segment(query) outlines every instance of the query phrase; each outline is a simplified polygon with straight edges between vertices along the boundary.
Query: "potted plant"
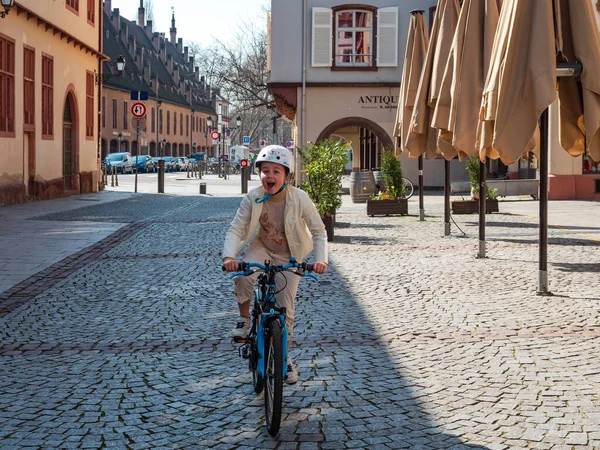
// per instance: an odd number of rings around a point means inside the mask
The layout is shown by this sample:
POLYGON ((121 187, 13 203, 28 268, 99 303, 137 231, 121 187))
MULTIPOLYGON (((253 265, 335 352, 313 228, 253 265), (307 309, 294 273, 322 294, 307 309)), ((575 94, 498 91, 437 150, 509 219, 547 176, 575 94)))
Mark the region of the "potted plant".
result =
POLYGON ((336 210, 340 207, 342 203, 340 191, 342 186, 341 182, 347 160, 347 151, 349 151, 350 143, 344 143, 328 139, 313 143, 309 143, 303 148, 298 151, 304 167, 302 171, 305 175, 305 180, 300 186, 309 196, 315 204, 326 227, 329 241, 333 240, 333 227, 336 210))
POLYGON ((402 169, 400 161, 395 155, 393 150, 387 149, 383 152, 382 159, 381 176, 383 184, 383 189, 367 200, 367 214, 371 216, 377 215, 408 214, 408 201, 405 197, 406 195, 402 169))
MULTIPOLYGON (((458 200, 452 201, 452 211, 456 214, 470 214, 479 212, 479 203, 480 189, 479 185, 480 167, 480 159, 476 156, 471 156, 466 163, 466 167, 468 172, 471 189, 471 200, 458 200)), ((498 190, 487 186, 486 183, 486 213, 497 212, 499 211, 497 196, 498 198, 498 190)))

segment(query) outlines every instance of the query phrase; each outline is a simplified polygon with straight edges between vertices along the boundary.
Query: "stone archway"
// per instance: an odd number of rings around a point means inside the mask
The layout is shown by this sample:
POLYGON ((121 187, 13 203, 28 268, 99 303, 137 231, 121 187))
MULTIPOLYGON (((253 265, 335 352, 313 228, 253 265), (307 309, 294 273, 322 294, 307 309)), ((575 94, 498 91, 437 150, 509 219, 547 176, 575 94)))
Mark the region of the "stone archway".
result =
POLYGON ((386 131, 381 126, 374 122, 365 118, 359 117, 347 117, 345 118, 339 119, 333 122, 323 129, 319 135, 316 141, 322 140, 327 138, 337 130, 349 126, 357 126, 370 129, 374 135, 376 135, 385 148, 394 147, 394 143, 392 139, 386 131))

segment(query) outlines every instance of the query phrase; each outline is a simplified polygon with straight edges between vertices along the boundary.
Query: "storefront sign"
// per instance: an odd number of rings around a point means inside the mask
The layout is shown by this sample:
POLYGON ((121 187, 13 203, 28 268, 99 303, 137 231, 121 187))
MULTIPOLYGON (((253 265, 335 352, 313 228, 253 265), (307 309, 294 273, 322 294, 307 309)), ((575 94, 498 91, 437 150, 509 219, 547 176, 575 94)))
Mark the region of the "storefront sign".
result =
POLYGON ((360 104, 362 109, 391 109, 395 110, 397 106, 398 100, 398 95, 364 95, 359 97, 358 103, 360 104))

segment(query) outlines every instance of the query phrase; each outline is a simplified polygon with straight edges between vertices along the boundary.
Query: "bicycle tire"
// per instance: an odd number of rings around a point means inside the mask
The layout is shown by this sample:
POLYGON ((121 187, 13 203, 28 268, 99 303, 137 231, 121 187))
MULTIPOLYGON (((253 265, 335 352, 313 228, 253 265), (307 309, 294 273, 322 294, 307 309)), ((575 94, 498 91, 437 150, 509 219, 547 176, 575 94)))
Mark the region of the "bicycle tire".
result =
POLYGON ((265 339, 265 385, 264 389, 265 409, 265 414, 267 429, 271 436, 276 436, 279 431, 281 423, 283 392, 283 362, 282 335, 281 325, 278 319, 273 319, 269 325, 269 331, 265 339))
POLYGON ((406 199, 410 199, 412 196, 414 192, 414 186, 412 182, 408 179, 406 178, 402 178, 406 191, 406 199))
POLYGON ((252 342, 250 344, 250 351, 249 364, 253 379, 253 386, 255 394, 259 394, 263 391, 264 385, 264 379, 258 372, 258 364, 264 364, 264 356, 260 360, 258 355, 257 341, 258 337, 257 332, 260 316, 257 320, 252 334, 253 334, 252 342))

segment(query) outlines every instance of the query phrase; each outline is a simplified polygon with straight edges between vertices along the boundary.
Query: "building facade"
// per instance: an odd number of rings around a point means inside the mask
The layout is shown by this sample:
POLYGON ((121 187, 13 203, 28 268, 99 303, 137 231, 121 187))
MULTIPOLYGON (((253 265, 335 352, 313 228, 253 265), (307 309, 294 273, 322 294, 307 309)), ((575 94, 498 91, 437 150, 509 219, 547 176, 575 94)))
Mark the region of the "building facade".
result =
MULTIPOLYGON (((154 156, 185 156, 203 151, 207 156, 216 156, 217 150, 210 137, 209 117, 215 127, 218 107, 222 104, 223 111, 228 111, 229 105, 219 89, 207 85, 187 47, 183 47, 183 39, 178 37, 174 14, 169 35, 153 31, 152 21, 146 20, 143 0, 140 0, 137 23, 121 17, 119 9, 111 9, 111 0, 104 0, 105 31, 104 36, 104 51, 112 60, 104 64, 105 73, 116 74, 115 60, 121 55, 127 60, 123 76, 114 76, 104 82, 102 98, 102 137, 100 145, 102 157, 109 153, 128 151, 135 155, 139 153, 154 156), (132 116, 131 105, 139 99, 131 93, 147 93, 148 99, 142 100, 147 110, 145 119, 138 121, 132 116)), ((227 124, 229 118, 223 115, 223 124, 227 124)))
POLYGON ((48 199, 76 193, 97 191, 99 178, 98 129, 99 92, 94 80, 104 58, 102 51, 102 0, 17 0, 6 17, 0 19, 0 205, 21 202, 31 199, 48 199))
MULTIPOLYGON (((433 0, 374 0, 362 3, 344 3, 333 0, 304 0, 295 2, 272 2, 271 17, 269 24, 269 56, 271 76, 269 88, 276 100, 278 111, 292 122, 296 145, 329 137, 352 143, 352 170, 369 170, 380 166, 382 148, 393 147, 393 130, 411 9, 424 9, 426 21, 431 24, 437 2, 433 0)), ((564 151, 558 141, 558 118, 556 105, 550 107, 549 166, 549 198, 554 199, 600 199, 600 166, 585 155, 573 158, 564 151)), ((531 153, 507 167, 499 161, 488 160, 488 177, 535 178, 539 176, 537 158, 531 153)), ((444 184, 444 164, 442 160, 424 160, 424 183, 427 188, 441 188, 444 184)), ((402 154, 401 159, 405 176, 416 183, 419 174, 417 161, 402 154)), ((468 177, 464 164, 455 159, 451 163, 451 181, 467 181, 468 177)), ((588 0, 593 2, 597 20, 600 25, 600 1, 588 0)))

